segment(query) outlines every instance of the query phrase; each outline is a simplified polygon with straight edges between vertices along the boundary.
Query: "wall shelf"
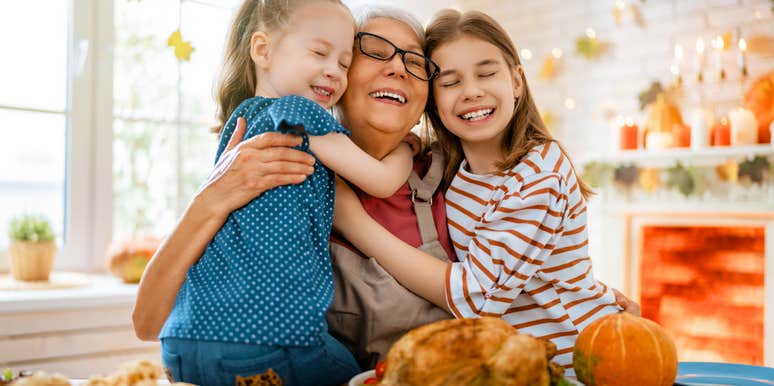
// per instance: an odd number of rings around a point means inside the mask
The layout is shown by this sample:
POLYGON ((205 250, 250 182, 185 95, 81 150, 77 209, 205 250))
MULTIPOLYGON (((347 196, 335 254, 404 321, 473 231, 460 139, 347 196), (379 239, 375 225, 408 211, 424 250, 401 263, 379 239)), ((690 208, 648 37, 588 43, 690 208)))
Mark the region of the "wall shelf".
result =
POLYGON ((678 161, 685 165, 702 166, 713 166, 724 162, 728 159, 735 159, 741 161, 758 156, 769 156, 774 155, 774 145, 768 144, 755 145, 720 147, 709 147, 700 149, 680 148, 661 150, 636 150, 622 151, 601 155, 593 155, 585 158, 583 164, 595 161, 616 164, 633 164, 645 167, 671 167, 678 161))

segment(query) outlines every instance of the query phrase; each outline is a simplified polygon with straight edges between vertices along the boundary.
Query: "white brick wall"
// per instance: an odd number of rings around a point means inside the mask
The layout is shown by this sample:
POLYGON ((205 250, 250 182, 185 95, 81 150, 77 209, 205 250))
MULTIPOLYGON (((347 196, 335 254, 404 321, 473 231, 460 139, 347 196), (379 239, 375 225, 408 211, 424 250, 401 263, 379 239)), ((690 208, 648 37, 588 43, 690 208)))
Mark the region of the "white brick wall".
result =
MULTIPOLYGON (((518 49, 529 48, 534 57, 523 65, 540 110, 550 110, 558 119, 554 133, 564 142, 575 159, 582 160, 591 154, 607 152, 611 147, 611 123, 604 118, 606 108, 631 117, 641 126, 646 114, 638 109, 637 94, 649 86, 653 80, 660 80, 665 86, 673 79, 669 69, 673 59, 673 47, 677 42, 684 47, 684 96, 681 106, 685 115, 698 91, 702 92, 720 115, 741 103, 742 87, 739 81, 736 50, 725 52, 723 60, 728 79, 722 83, 717 83, 715 71, 706 71, 704 84, 699 87, 695 84, 695 42, 700 35, 705 41, 707 55, 704 69, 714 69, 715 62, 710 41, 712 37, 739 28, 744 38, 763 33, 774 39, 774 17, 769 0, 647 0, 625 0, 639 7, 645 21, 644 26, 636 25, 631 13, 625 12, 620 25, 616 25, 612 12, 615 2, 611 0, 530 0, 509 1, 487 0, 461 0, 456 3, 464 10, 477 9, 492 15, 508 29, 518 49), (575 39, 584 34, 587 27, 593 28, 600 39, 610 43, 608 53, 592 62, 575 54, 575 39), (561 48, 564 53, 559 74, 553 81, 539 80, 540 65, 554 47, 561 48), (566 97, 576 100, 576 108, 570 111, 563 106, 566 97)), ((764 57, 748 53, 749 81, 774 68, 774 56, 764 57)))

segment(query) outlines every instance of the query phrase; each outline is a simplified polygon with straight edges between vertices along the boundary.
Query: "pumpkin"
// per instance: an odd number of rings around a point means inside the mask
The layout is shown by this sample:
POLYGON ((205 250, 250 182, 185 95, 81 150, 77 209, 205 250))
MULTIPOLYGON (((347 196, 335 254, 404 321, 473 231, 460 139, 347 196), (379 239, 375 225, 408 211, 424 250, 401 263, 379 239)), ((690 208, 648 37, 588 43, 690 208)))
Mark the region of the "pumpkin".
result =
POLYGON ((753 112, 758 123, 758 143, 771 143, 771 133, 769 128, 774 120, 774 70, 754 81, 745 95, 744 100, 744 107, 753 112))
POLYGON ((659 325, 647 319, 623 312, 604 316, 593 322, 581 332, 577 339, 573 355, 573 366, 579 380, 588 386, 671 386, 676 378, 678 361, 674 343, 659 325))
POLYGON ((644 131, 645 147, 648 148, 647 139, 647 135, 652 132, 665 133, 669 134, 673 133, 675 129, 675 125, 684 125, 680 111, 676 106, 668 101, 665 95, 661 92, 658 96, 655 102, 651 104, 644 126, 644 131))
POLYGON ((128 240, 113 244, 108 253, 108 269, 114 275, 120 278, 127 283, 138 283, 140 280, 146 266, 160 244, 160 240, 156 238, 150 238, 128 240))

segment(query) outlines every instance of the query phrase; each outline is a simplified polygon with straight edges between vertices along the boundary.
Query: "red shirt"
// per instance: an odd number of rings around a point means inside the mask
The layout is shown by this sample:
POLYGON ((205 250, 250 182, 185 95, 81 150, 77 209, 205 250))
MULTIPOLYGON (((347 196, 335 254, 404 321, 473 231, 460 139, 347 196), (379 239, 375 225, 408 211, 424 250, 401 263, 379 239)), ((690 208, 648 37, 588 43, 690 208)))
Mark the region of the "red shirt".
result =
MULTIPOLYGON (((422 244, 416 217, 411 200, 411 190, 407 181, 394 195, 383 199, 373 197, 353 187, 367 213, 390 232, 411 246, 418 247, 422 244)), ((452 251, 447 227, 444 194, 439 189, 434 195, 432 201, 432 210, 439 241, 451 261, 456 261, 455 255, 452 251)), ((428 152, 423 155, 419 155, 414 158, 414 169, 420 177, 424 176, 429 166, 431 158, 430 153, 428 152)), ((342 237, 334 231, 331 235, 331 241, 344 246, 361 255, 364 255, 342 237)))

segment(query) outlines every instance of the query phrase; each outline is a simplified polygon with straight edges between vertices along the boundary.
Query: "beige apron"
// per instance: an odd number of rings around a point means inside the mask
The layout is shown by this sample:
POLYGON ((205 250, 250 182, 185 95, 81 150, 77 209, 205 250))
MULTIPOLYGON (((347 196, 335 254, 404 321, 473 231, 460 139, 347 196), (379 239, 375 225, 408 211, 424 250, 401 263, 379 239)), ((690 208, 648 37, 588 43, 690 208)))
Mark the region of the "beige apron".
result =
MULTIPOLYGON (((351 350, 362 367, 371 368, 379 361, 383 360, 392 344, 410 329, 439 320, 454 318, 451 314, 409 291, 401 285, 372 258, 364 258, 342 245, 331 243, 330 250, 332 257, 335 288, 333 303, 327 314, 330 333, 351 350)), ((413 171, 408 182, 412 192, 412 201, 422 242, 419 249, 444 261, 449 261, 447 254, 439 242, 431 207, 433 196, 441 180, 444 160, 439 149, 434 149, 431 165, 423 180, 413 171)))

